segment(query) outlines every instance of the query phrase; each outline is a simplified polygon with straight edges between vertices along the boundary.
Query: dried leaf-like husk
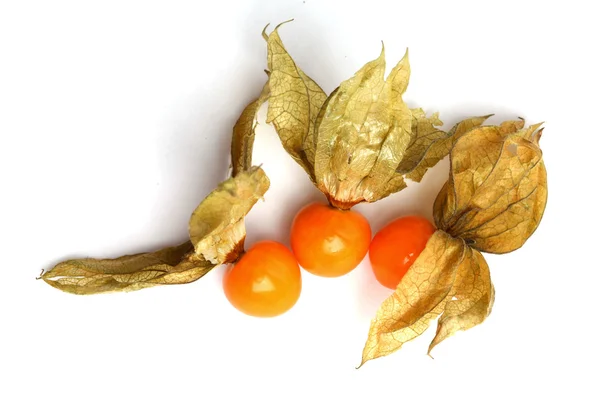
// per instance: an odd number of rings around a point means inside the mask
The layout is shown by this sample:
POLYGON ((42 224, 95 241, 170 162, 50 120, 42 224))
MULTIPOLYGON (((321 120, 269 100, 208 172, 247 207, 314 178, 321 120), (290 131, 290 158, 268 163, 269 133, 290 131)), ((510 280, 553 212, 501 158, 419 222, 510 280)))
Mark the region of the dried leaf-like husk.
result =
POLYGON ((247 171, 243 171, 220 185, 200 204, 192 216, 190 223, 190 232, 191 240, 179 246, 166 248, 155 252, 128 255, 113 259, 100 259, 86 258, 70 260, 60 263, 49 271, 43 273, 40 278, 50 285, 60 290, 75 294, 94 294, 112 292, 128 292, 158 285, 190 283, 202 277, 214 267, 222 263, 236 260, 243 249, 245 231, 243 218, 260 197, 264 194, 270 184, 262 169, 255 167, 247 171))
MULTIPOLYGON (((423 178, 428 169, 432 168, 440 161, 449 154, 452 147, 460 137, 473 128, 482 125, 491 115, 468 118, 458 123, 443 137, 438 133, 433 132, 433 137, 429 145, 425 150, 425 154, 419 159, 417 164, 401 165, 398 172, 406 174, 406 178, 419 183, 423 178)), ((433 130, 433 126, 428 129, 425 124, 425 133, 429 130, 433 130)))
POLYGON ((409 82, 410 70, 407 53, 384 81, 385 65, 384 49, 378 58, 368 63, 327 97, 320 87, 297 66, 283 45, 277 28, 269 35, 262 33, 268 44, 268 65, 271 74, 269 82, 270 94, 267 121, 274 124, 285 150, 304 168, 312 181, 327 197, 333 206, 346 210, 359 202, 373 202, 406 188, 405 175, 414 171, 412 179, 420 179, 426 170, 435 164, 448 153, 452 141, 448 141, 437 149, 433 145, 453 135, 436 128, 442 124, 436 113, 428 118, 422 109, 409 110, 402 98, 409 82))
POLYGON ((472 129, 458 140, 451 152, 451 170, 449 180, 442 189, 435 201, 434 214, 436 225, 453 236, 462 238, 472 247, 481 251, 493 253, 506 253, 521 247, 538 226, 545 208, 547 197, 547 178, 541 150, 538 143, 540 131, 536 130, 539 125, 516 131, 508 124, 499 126, 486 126, 472 129))
MULTIPOLYGON (((520 118, 516 120, 508 120, 501 123, 498 128, 503 135, 507 136, 522 130, 524 127, 525 123, 524 119, 520 118)), ((541 125, 539 123, 538 127, 541 125)))
POLYGON ((231 148, 232 166, 232 176, 237 176, 240 172, 250 170, 252 166, 252 154, 255 137, 255 129, 257 124, 256 117, 259 109, 269 97, 269 87, 267 82, 264 86, 259 97, 246 106, 234 126, 233 131, 231 148))
POLYGON ((268 52, 268 68, 270 72, 269 82, 270 94, 266 123, 273 123, 285 149, 295 161, 303 167, 314 183, 314 167, 316 147, 316 139, 315 122, 322 106, 327 96, 319 86, 298 67, 285 48, 278 33, 278 25, 270 35, 263 34, 267 42, 268 52))
POLYGON ((429 347, 428 353, 430 354, 433 348, 449 337, 459 331, 465 331, 483 322, 490 314, 494 300, 494 288, 492 284, 488 265, 480 252, 467 246, 463 260, 457 270, 454 283, 445 303, 443 313, 439 319, 435 336, 429 347))
POLYGON ((256 202, 261 199, 269 187, 269 179, 261 168, 253 167, 248 171, 242 171, 238 175, 223 182, 203 200, 193 213, 189 223, 189 232, 191 241, 194 245, 196 254, 200 255, 214 264, 228 263, 237 260, 242 253, 246 233, 244 222, 244 218, 256 202))
POLYGON ((364 348, 361 365, 370 360, 391 354, 400 348, 405 343, 422 334, 428 327, 431 321, 439 316, 443 312, 454 284, 458 269, 463 261, 467 247, 463 240, 454 238, 442 231, 438 230, 432 236, 423 251, 401 281, 393 294, 383 302, 371 324, 367 341, 364 348))
POLYGON ((438 229, 400 283, 394 294, 383 303, 371 325, 367 342, 363 354, 363 362, 392 353, 408 341, 424 332, 430 320, 439 316, 437 332, 429 347, 429 351, 456 332, 469 329, 483 322, 491 312, 495 293, 488 266, 480 252, 504 253, 520 248, 536 229, 542 217, 547 198, 547 179, 539 142, 542 131, 539 124, 524 128, 524 120, 507 121, 497 126, 481 126, 485 117, 468 120, 456 126, 450 156, 451 169, 448 182, 441 188, 434 205, 434 219, 438 229), (463 249, 459 262, 456 255, 459 248, 463 249))
POLYGON ((428 328, 431 321, 439 317, 436 335, 429 347, 429 353, 440 343, 457 332, 469 329, 483 322, 491 312, 494 300, 494 291, 488 266, 480 252, 471 248, 461 239, 454 238, 443 231, 437 230, 428 242, 426 247, 402 280, 393 294, 384 301, 371 325, 367 342, 363 351, 363 364, 369 360, 388 355, 400 349, 403 344, 419 336, 428 328))
POLYGON ((319 121, 317 136, 317 151, 315 159, 315 175, 318 188, 326 194, 334 206, 341 208, 348 208, 363 201, 374 202, 390 194, 391 189, 405 187, 400 182, 396 169, 401 161, 412 138, 412 114, 402 99, 402 95, 406 89, 410 73, 408 54, 393 68, 385 81, 385 53, 382 48, 380 56, 363 67, 351 78, 343 82, 327 101, 319 121))
POLYGON ((213 268, 213 264, 203 259, 194 253, 192 245, 189 241, 181 245, 167 248, 154 252, 123 256, 115 259, 97 259, 87 258, 77 259, 61 262, 49 271, 43 273, 40 278, 53 287, 65 292, 82 295, 116 292, 128 292, 158 285, 183 284, 192 282, 202 277, 213 268))
POLYGON ((444 124, 439 118, 438 112, 428 117, 422 108, 410 109, 412 116, 412 123, 411 127, 412 135, 411 141, 406 149, 406 153, 397 168, 397 172, 401 174, 406 174, 414 170, 421 163, 427 152, 432 145, 440 140, 447 138, 449 133, 437 128, 444 124))

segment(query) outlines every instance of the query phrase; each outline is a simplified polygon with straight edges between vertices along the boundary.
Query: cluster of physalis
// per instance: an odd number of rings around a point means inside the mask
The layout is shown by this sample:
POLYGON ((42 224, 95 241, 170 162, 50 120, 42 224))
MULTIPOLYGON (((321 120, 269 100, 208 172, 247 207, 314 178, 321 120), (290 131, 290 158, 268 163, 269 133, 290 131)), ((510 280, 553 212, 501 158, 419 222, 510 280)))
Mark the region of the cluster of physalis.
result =
POLYGON ((409 109, 402 98, 409 81, 410 70, 407 54, 385 78, 384 51, 328 95, 297 66, 284 47, 276 29, 269 35, 263 33, 268 49, 268 80, 259 97, 245 108, 232 133, 232 177, 221 184, 203 200, 190 217, 188 242, 152 253, 125 256, 115 259, 79 259, 62 262, 40 277, 51 286, 70 293, 81 294, 136 290, 157 285, 190 283, 200 278, 217 265, 228 265, 223 284, 227 299, 239 310, 251 316, 276 316, 290 309, 298 300, 302 287, 300 266, 318 276, 337 277, 352 271, 368 253, 376 279, 394 291, 381 306, 371 323, 362 362, 390 354, 425 331, 432 320, 438 318, 437 331, 428 351, 454 333, 480 324, 490 313, 495 296, 489 269, 481 252, 500 254, 519 249, 539 225, 547 199, 546 173, 539 144, 541 125, 526 127, 523 120, 507 121, 497 126, 483 125, 488 116, 468 118, 446 132, 436 114, 428 116, 420 109, 409 109), (298 212, 291 228, 291 250, 275 241, 264 241, 244 250, 245 226, 244 217, 269 188, 269 180, 262 169, 251 165, 257 110, 268 101, 267 122, 274 126, 286 151, 299 163, 328 202, 309 204, 298 212), (451 171, 433 206, 434 224, 420 216, 404 216, 390 223, 373 236, 367 219, 350 208, 361 202, 373 202, 406 188, 405 178, 419 183, 427 170, 449 154, 451 171))

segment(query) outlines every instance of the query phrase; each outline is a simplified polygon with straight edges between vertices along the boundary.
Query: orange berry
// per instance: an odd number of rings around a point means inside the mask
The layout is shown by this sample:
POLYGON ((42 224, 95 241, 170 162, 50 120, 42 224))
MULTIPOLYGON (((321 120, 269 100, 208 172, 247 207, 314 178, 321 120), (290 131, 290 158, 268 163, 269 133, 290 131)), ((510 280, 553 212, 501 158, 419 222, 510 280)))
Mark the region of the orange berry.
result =
POLYGON ((382 285, 392 289, 396 288, 405 274, 426 246, 428 240, 435 231, 435 227, 427 219, 417 216, 408 216, 394 220, 378 232, 374 237, 369 249, 369 256, 372 268, 376 278, 382 285))
POLYGON ((259 317, 272 317, 282 314, 292 308, 300 296, 302 284, 300 269, 291 251, 282 244, 272 241, 265 241, 257 243, 248 250, 235 265, 229 268, 224 277, 223 284, 225 294, 230 303, 240 311, 248 315, 259 317))
POLYGON ((371 237, 371 230, 368 222, 364 216, 357 212, 349 210, 341 210, 322 203, 313 203, 301 209, 294 219, 291 230, 291 246, 298 262, 304 269, 313 274, 325 277, 336 277, 341 276, 353 270, 367 254, 371 237))

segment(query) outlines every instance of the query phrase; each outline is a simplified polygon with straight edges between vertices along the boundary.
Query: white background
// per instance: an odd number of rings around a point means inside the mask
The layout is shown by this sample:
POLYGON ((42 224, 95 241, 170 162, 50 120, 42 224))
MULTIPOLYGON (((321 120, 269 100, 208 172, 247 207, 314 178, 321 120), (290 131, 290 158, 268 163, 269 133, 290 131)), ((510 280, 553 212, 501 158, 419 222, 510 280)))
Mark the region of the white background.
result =
MULTIPOLYGON (((0 3, 0 172, 1 176, 0 239, 0 399, 177 399, 440 398, 449 399, 556 398, 597 399, 599 278, 597 188, 599 63, 597 13, 584 1, 555 2, 500 1, 496 2, 361 1, 357 3, 325 1, 217 1, 208 3, 171 1, 4 1, 0 3), (539 229, 521 250, 502 256, 486 256, 497 292, 493 313, 484 324, 448 340, 434 351, 434 361, 425 355, 434 328, 393 355, 357 367, 371 317, 389 291, 377 285, 366 261, 350 274, 338 279, 317 278, 304 273, 304 291, 295 309, 278 318, 265 320, 246 317, 229 306, 221 289, 221 269, 190 285, 154 288, 132 293, 79 297, 63 293, 35 280, 41 270, 69 257, 112 257, 185 241, 187 220, 195 205, 226 175, 230 130, 244 106, 259 93, 265 79, 265 44, 259 33, 267 23, 277 23, 295 17, 280 34, 297 63, 328 92, 378 54, 383 39, 391 67, 409 46, 413 73, 406 97, 408 104, 439 112, 447 127, 467 116, 497 113, 492 122, 522 116, 530 122, 546 121, 542 145, 549 175, 549 203, 539 229)), ((272 188, 248 219, 248 244, 267 238, 286 242, 291 219, 300 206, 323 197, 282 150, 272 128, 265 126, 263 111, 255 158, 272 178, 272 188)), ((422 183, 378 203, 355 207, 370 219, 374 232, 397 216, 415 212, 430 216, 433 199, 448 175, 446 161, 430 172, 422 183)))

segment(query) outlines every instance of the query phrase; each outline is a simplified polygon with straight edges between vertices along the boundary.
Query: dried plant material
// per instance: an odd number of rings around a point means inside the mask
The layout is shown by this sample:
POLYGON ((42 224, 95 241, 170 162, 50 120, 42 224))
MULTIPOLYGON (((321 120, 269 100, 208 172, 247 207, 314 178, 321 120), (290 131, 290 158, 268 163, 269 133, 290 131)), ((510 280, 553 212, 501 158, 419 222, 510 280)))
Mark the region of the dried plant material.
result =
POLYGON ((498 128, 502 134, 507 136, 511 134, 515 133, 523 129, 525 124, 525 120, 520 118, 521 119, 515 120, 511 120, 502 122, 499 126, 498 128))
POLYGON ((176 247, 171 247, 155 252, 124 256, 114 259, 96 259, 88 258, 65 261, 57 265, 51 270, 42 274, 41 278, 50 285, 63 291, 78 294, 92 294, 110 292, 123 292, 136 290, 157 285, 190 283, 200 278, 217 265, 236 261, 244 250, 245 229, 244 218, 253 206, 265 193, 269 186, 269 180, 261 168, 251 166, 256 122, 256 114, 269 95, 269 87, 267 83, 259 97, 244 109, 233 130, 231 150, 233 177, 222 183, 204 199, 192 214, 189 224, 190 241, 176 247))
POLYGON ((538 123, 528 127, 524 129, 521 129, 515 132, 502 132, 507 135, 512 134, 516 135, 536 144, 539 147, 539 142, 544 128, 540 128, 543 123, 538 123))
POLYGON ((351 78, 345 81, 327 97, 317 84, 300 70, 284 47, 277 28, 269 35, 263 33, 268 45, 268 59, 270 96, 267 122, 273 123, 285 149, 306 171, 313 183, 325 194, 332 205, 342 209, 347 209, 360 202, 374 202, 406 187, 404 175, 418 167, 428 149, 435 143, 448 137, 448 133, 436 128, 442 124, 436 113, 428 118, 421 109, 409 110, 402 98, 409 82, 410 68, 407 53, 385 79, 385 53, 383 48, 379 57, 365 65, 351 78))
POLYGON ((483 322, 490 314, 494 300, 494 288, 491 282, 490 272, 487 264, 481 253, 466 246, 465 257, 457 270, 454 284, 446 300, 442 316, 438 320, 437 332, 429 347, 428 354, 430 354, 433 348, 447 338, 459 331, 467 330, 483 322))
POLYGON ((315 122, 320 109, 327 97, 320 87, 298 67, 286 50, 278 33, 279 26, 269 35, 263 32, 268 46, 268 60, 270 96, 266 122, 274 124, 285 150, 300 164, 314 181, 314 163, 316 147, 315 133, 315 122))
POLYGON ((368 339, 364 348, 361 365, 370 360, 391 354, 400 348, 405 343, 422 334, 428 327, 431 321, 439 316, 443 312, 448 296, 454 285, 457 270, 464 257, 466 246, 463 240, 454 238, 442 231, 436 231, 421 254, 403 278, 394 293, 383 302, 371 324, 368 339))
POLYGON ((390 195, 400 191, 407 187, 407 184, 404 178, 404 175, 399 173, 395 173, 392 177, 381 190, 379 199, 382 199, 390 195))
POLYGON ((402 159, 412 137, 411 127, 412 117, 410 111, 402 99, 402 95, 406 89, 410 72, 407 54, 393 69, 384 81, 385 65, 385 53, 382 48, 380 56, 363 67, 351 78, 341 83, 338 89, 327 102, 319 125, 315 166, 315 174, 319 189, 328 195, 333 205, 342 208, 348 208, 363 201, 374 202, 388 194, 385 188, 389 186, 388 182, 396 176, 395 170, 402 159))
POLYGON ((255 167, 247 171, 240 172, 237 176, 224 182, 207 197, 198 207, 192 216, 190 223, 190 235, 192 240, 179 246, 166 248, 155 252, 128 255, 113 259, 100 259, 86 258, 71 260, 60 263, 49 271, 43 273, 40 278, 50 285, 60 290, 75 294, 94 294, 112 292, 128 292, 158 285, 190 283, 200 278, 217 265, 236 260, 243 249, 245 231, 243 218, 259 198, 263 196, 269 185, 269 181, 262 169, 255 167))
POLYGON ((143 253, 124 256, 114 259, 95 259, 87 258, 71 260, 59 263, 51 270, 43 273, 41 277, 45 282, 54 287, 65 292, 82 295, 112 292, 128 292, 158 285, 183 284, 192 282, 202 277, 213 268, 213 264, 200 258, 194 253, 192 245, 189 241, 181 245, 167 248, 151 253, 143 253))
POLYGON ((59 290, 80 295, 113 292, 127 292, 157 285, 182 284, 195 281, 220 264, 237 262, 243 253, 246 234, 244 217, 269 188, 269 180, 261 168, 251 166, 258 108, 268 100, 267 123, 273 123, 284 148, 305 171, 334 207, 348 209, 361 202, 374 202, 407 187, 406 179, 421 182, 427 170, 450 155, 450 177, 436 198, 433 211, 437 230, 389 298, 384 301, 371 323, 361 363, 391 354, 424 332, 435 318, 439 318, 435 337, 429 347, 429 353, 439 344, 457 332, 467 330, 481 323, 491 314, 495 293, 488 265, 481 252, 502 254, 520 248, 539 226, 547 200, 547 178, 539 142, 542 131, 540 123, 526 128, 524 119, 507 120, 498 126, 482 126, 490 115, 465 119, 445 133, 437 112, 428 116, 421 108, 409 109, 403 99, 411 73, 407 52, 386 78, 385 50, 337 87, 329 96, 299 68, 285 48, 278 33, 279 26, 270 34, 263 33, 267 46, 268 80, 259 96, 245 108, 234 126, 231 147, 232 177, 221 184, 198 205, 189 221, 190 241, 175 247, 111 259, 84 258, 61 262, 39 278, 59 290))
POLYGON ((398 166, 397 173, 406 174, 414 170, 422 161, 429 148, 435 143, 447 137, 448 133, 438 128, 444 124, 439 118, 438 113, 434 113, 431 117, 427 117, 423 109, 418 108, 410 110, 412 115, 412 122, 411 126, 412 136, 411 141, 406 150, 406 155, 398 166))
MULTIPOLYGON (((439 317, 436 335, 429 347, 429 351, 456 332, 469 329, 483 322, 491 312, 495 294, 488 266, 480 251, 495 253, 504 253, 520 248, 536 229, 542 217, 547 198, 546 172, 539 143, 541 134, 540 123, 524 129, 524 120, 507 121, 498 126, 481 126, 486 117, 478 117, 461 122, 451 132, 450 170, 449 179, 439 192, 434 205, 434 218, 438 231, 432 236, 424 250, 401 281, 394 294, 384 301, 372 323, 363 353, 363 362, 392 353, 408 341, 423 333, 432 319, 439 317)), ((436 150, 436 158, 442 153, 436 150)), ((435 145, 428 150, 428 156, 435 145)))
POLYGON ((507 135, 501 127, 487 126, 471 130, 458 140, 451 153, 451 174, 447 188, 440 194, 441 198, 436 199, 436 206, 434 212, 437 226, 455 237, 461 237, 474 248, 485 252, 498 253, 506 253, 521 247, 536 229, 542 217, 547 198, 546 172, 542 158, 542 152, 537 142, 533 140, 536 130, 524 129, 507 135))
POLYGON ((420 160, 418 164, 411 170, 405 169, 406 178, 419 183, 423 178, 428 169, 432 168, 440 161, 449 154, 452 147, 461 136, 473 128, 482 125, 491 115, 476 117, 465 119, 454 126, 444 137, 439 140, 431 142, 425 154, 420 160))
POLYGON ((189 234, 197 254, 215 264, 229 263, 237 260, 243 251, 244 240, 246 235, 244 218, 256 202, 261 199, 269 187, 269 179, 261 168, 254 167, 247 171, 241 172, 236 176, 222 183, 202 201, 193 213, 189 225, 189 234))
POLYGON ((252 154, 255 137, 255 131, 257 124, 257 114, 261 106, 269 98, 269 83, 265 84, 259 97, 246 106, 236 123, 233 130, 231 149, 232 167, 232 176, 237 176, 240 172, 250 170, 252 166, 252 154))

